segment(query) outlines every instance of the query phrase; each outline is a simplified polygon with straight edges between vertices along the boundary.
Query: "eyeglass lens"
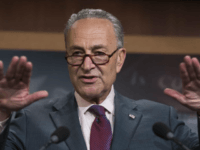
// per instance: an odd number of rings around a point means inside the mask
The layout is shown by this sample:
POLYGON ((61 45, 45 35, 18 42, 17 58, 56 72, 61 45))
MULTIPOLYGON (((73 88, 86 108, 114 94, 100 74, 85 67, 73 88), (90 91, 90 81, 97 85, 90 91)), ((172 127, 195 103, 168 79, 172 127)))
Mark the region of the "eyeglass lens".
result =
MULTIPOLYGON (((90 56, 91 59, 92 57, 93 62, 96 64, 102 64, 107 62, 109 58, 107 55, 93 55, 95 56, 90 56)), ((84 59, 86 59, 84 58, 88 56, 70 56, 72 57, 68 57, 68 60, 70 64, 77 65, 82 64, 83 60, 84 59)))

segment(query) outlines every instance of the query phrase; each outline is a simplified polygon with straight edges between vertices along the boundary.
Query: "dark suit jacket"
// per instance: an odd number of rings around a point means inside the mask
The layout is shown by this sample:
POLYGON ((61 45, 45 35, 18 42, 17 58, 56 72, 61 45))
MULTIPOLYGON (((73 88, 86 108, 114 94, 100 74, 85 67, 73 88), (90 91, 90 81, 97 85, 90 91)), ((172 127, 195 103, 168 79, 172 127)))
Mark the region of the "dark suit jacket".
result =
MULTIPOLYGON (((114 131, 111 149, 116 150, 181 150, 178 146, 172 142, 163 140, 155 135, 152 130, 153 123, 160 121, 168 125, 175 134, 178 139, 190 148, 198 146, 198 138, 196 134, 192 133, 188 127, 182 122, 177 120, 177 115, 175 111, 172 107, 146 100, 137 100, 139 101, 132 100, 121 95, 115 91, 115 110, 114 131), (130 114, 134 115, 135 119, 129 117, 130 114)), ((5 144, 5 150, 39 150, 39 148, 47 143, 52 132, 56 130, 59 126, 65 126, 69 128, 70 132, 70 136, 66 141, 59 144, 54 144, 49 147, 48 150, 86 150, 86 147, 78 117, 77 104, 73 92, 64 97, 51 100, 41 100, 16 113, 16 114, 10 123, 8 136, 5 144)), ((6 134, 7 133, 1 134, 1 138, 6 134)))

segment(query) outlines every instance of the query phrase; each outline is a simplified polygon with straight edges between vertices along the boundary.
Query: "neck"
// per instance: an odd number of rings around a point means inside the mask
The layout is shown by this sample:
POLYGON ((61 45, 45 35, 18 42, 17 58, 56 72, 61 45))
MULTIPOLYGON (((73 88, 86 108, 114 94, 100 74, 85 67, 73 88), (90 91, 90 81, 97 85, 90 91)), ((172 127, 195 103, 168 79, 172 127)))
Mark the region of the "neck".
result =
POLYGON ((104 102, 107 97, 108 97, 110 93, 114 92, 114 90, 113 85, 108 91, 103 93, 103 94, 96 96, 90 97, 92 96, 88 97, 84 95, 82 95, 77 92, 75 92, 75 96, 78 101, 79 103, 80 101, 81 105, 86 106, 90 104, 100 104, 104 102))
POLYGON ((93 97, 85 97, 80 95, 83 99, 92 104, 100 104, 106 99, 109 94, 111 90, 112 89, 108 90, 110 91, 104 92, 100 95, 93 97))

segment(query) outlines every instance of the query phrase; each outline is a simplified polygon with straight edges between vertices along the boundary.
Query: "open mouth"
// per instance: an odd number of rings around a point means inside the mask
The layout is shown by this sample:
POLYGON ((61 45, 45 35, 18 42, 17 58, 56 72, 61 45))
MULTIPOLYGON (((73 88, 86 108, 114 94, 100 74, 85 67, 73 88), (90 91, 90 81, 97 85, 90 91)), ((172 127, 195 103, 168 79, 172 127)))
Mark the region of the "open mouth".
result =
POLYGON ((91 79, 95 77, 96 76, 82 76, 82 78, 91 79))
POLYGON ((80 78, 82 82, 87 83, 92 83, 96 82, 97 78, 96 76, 81 76, 80 78))

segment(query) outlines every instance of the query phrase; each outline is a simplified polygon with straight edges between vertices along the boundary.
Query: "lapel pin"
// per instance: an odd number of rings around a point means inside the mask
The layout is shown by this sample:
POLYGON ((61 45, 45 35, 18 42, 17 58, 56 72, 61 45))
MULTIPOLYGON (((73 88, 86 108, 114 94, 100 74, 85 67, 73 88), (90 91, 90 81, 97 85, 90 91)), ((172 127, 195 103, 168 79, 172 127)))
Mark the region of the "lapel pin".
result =
POLYGON ((135 119, 135 116, 131 114, 129 114, 129 117, 133 119, 135 119))

